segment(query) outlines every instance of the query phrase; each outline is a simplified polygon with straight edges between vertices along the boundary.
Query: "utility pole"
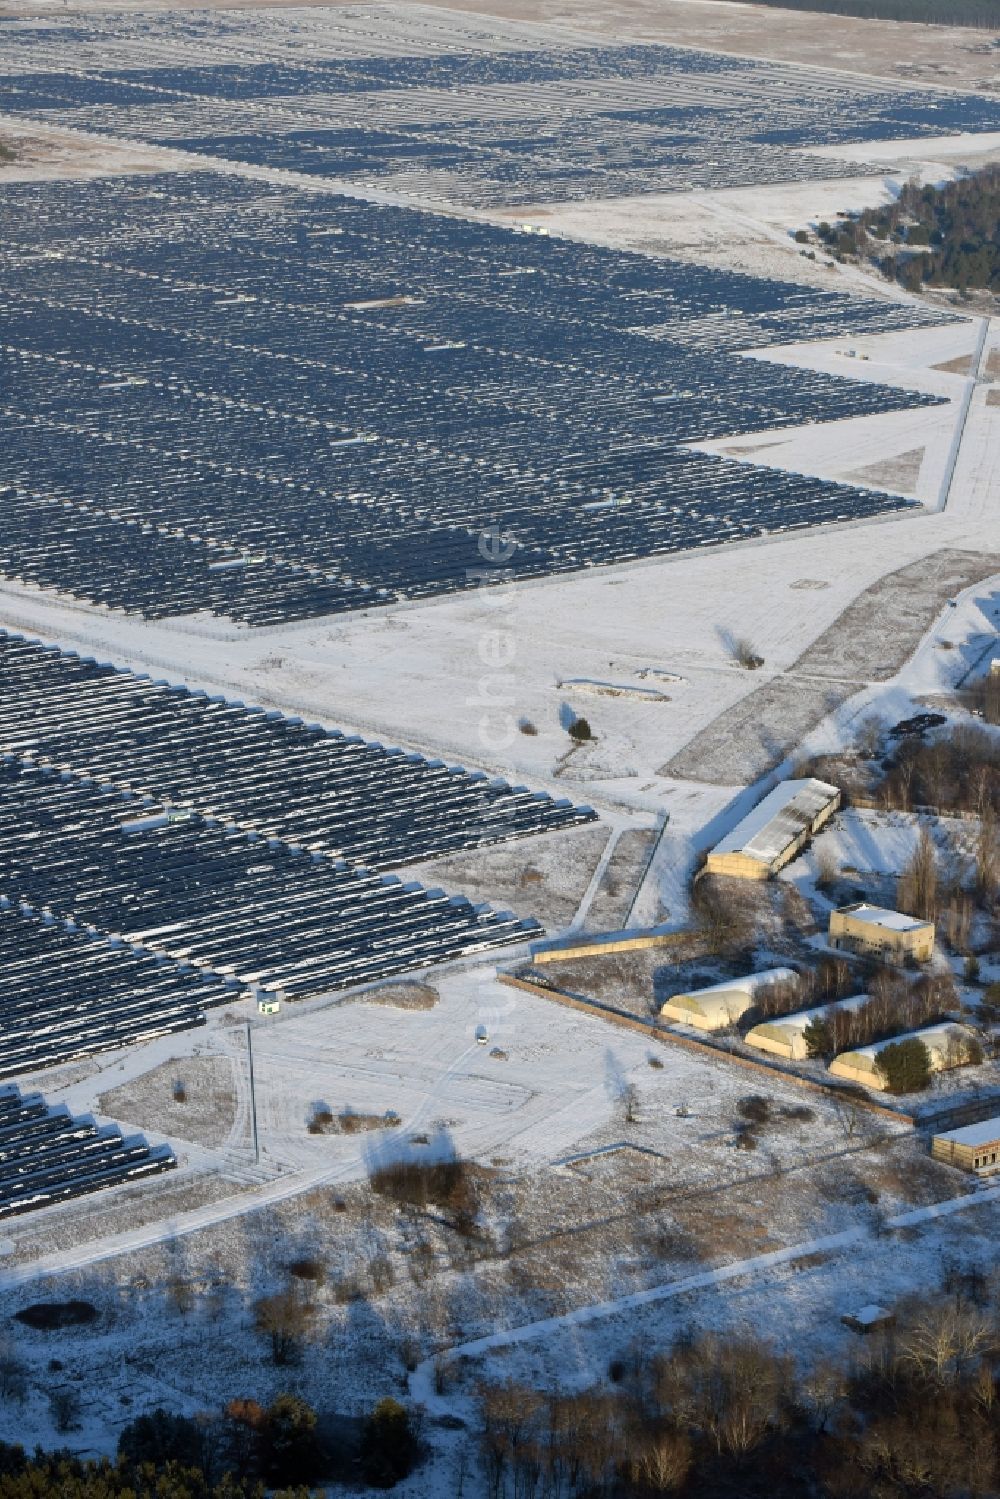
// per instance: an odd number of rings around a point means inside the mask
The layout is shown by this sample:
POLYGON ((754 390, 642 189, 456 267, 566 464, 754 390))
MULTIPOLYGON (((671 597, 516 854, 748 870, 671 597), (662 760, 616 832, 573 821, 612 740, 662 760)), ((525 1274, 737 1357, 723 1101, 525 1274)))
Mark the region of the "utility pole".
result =
POLYGON ((252 1141, 255 1163, 259 1164, 260 1159, 257 1120, 251 1023, 247 1021, 247 1044, 249 1075, 251 1124, 252 1141))

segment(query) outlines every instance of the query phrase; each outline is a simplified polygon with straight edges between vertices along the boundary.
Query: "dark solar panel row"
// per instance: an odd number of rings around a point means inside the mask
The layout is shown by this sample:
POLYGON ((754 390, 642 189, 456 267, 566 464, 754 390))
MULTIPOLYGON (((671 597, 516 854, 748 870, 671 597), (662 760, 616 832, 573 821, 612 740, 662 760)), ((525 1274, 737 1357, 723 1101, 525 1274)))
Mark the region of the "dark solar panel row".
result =
POLYGON ((121 56, 122 32, 107 34, 100 19, 82 37, 61 28, 19 34, 0 84, 8 109, 84 128, 250 163, 368 183, 381 181, 479 204, 721 187, 841 176, 844 163, 810 153, 811 147, 1000 129, 1000 104, 985 96, 896 88, 770 63, 655 45, 564 47, 404 56, 312 57, 301 48, 294 61, 168 63, 170 38, 187 39, 186 25, 152 32, 145 21, 132 19, 128 57, 121 56), (143 37, 155 44, 148 67, 141 62, 143 37))
POLYGON ((159 683, 0 631, 0 754, 85 774, 101 785, 118 785, 158 803, 186 808, 373 867, 395 867, 447 853, 592 821, 593 810, 493 778, 289 718, 159 683))
POLYGON ((115 1125, 99 1127, 92 1119, 73 1117, 65 1107, 52 1107, 39 1093, 21 1094, 16 1088, 0 1090, 0 1219, 76 1198, 107 1187, 137 1181, 175 1167, 176 1159, 168 1146, 151 1147, 141 1136, 124 1137, 115 1125))
POLYGON ((239 997, 239 990, 230 984, 125 945, 111 946, 107 940, 81 930, 69 931, 63 922, 0 905, 0 1077, 9 1078, 55 1066, 74 1059, 203 1025, 207 1009, 239 997))
POLYGON ((299 997, 369 982, 527 938, 539 925, 441 891, 389 877, 250 832, 246 834, 200 817, 150 819, 142 800, 49 770, 38 770, 0 761, 0 893, 10 902, 148 950, 238 984, 299 997))
POLYGON ((903 409, 934 398, 739 357, 749 347, 934 324, 946 315, 898 302, 856 298, 442 218, 204 174, 15 186, 0 194, 0 268, 6 332, 0 350, 0 422, 5 458, 0 570, 110 606, 162 616, 206 608, 258 625, 460 589, 477 580, 483 528, 497 527, 517 540, 508 568, 526 577, 876 514, 908 502, 800 475, 755 469, 688 450, 684 443, 789 425, 903 409))

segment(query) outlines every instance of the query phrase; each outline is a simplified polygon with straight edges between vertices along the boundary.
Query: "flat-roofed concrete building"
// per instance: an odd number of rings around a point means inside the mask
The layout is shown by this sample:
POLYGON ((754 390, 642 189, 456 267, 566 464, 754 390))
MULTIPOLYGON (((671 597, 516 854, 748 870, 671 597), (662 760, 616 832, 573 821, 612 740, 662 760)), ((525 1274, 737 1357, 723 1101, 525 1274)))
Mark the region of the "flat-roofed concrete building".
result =
POLYGON ((760 880, 770 878, 799 853, 809 839, 834 813, 840 805, 841 795, 838 788, 813 778, 782 781, 708 853, 706 867, 710 873, 760 880))
POLYGON ((889 1046, 914 1039, 922 1041, 928 1051, 931 1070, 935 1072, 948 1070, 966 1064, 970 1061, 976 1038, 970 1029, 956 1023, 949 1022, 886 1038, 863 1047, 843 1052, 834 1058, 829 1067, 830 1074, 885 1092, 885 1079, 879 1070, 877 1061, 879 1054, 889 1046))
POLYGON ((832 947, 857 953, 869 953, 902 959, 910 958, 921 962, 928 961, 933 955, 935 935, 934 923, 864 902, 859 902, 831 912, 829 920, 829 942, 832 947))
POLYGON ((794 982, 798 977, 792 969, 777 968, 726 981, 689 993, 675 995, 663 1004, 660 1014, 664 1018, 708 1031, 720 1030, 735 1023, 753 1007, 762 990, 772 985, 794 982))
POLYGON ((931 1144, 931 1154, 936 1160, 985 1175, 1000 1172, 1000 1117, 995 1117, 934 1135, 931 1144))
POLYGON ((758 1049, 787 1060, 803 1060, 809 1055, 804 1034, 810 1023, 837 1010, 856 1009, 869 1001, 868 993, 862 993, 791 1014, 771 1018, 753 1027, 744 1038, 747 1044, 758 1049))

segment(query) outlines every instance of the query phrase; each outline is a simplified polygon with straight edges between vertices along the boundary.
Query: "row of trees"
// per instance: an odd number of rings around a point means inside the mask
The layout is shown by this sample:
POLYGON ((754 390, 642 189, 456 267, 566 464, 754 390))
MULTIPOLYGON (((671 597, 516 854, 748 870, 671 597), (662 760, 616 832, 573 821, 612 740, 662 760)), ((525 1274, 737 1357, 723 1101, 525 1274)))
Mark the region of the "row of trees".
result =
POLYGON ((857 977, 850 964, 842 958, 823 956, 813 969, 797 974, 794 978, 773 983, 762 988, 755 997, 754 1008, 743 1017, 742 1029, 746 1030, 759 1023, 804 1009, 813 1008, 853 994, 857 988, 857 977))
POLYGON ((877 789, 887 807, 909 810, 916 806, 930 806, 941 812, 968 812, 979 816, 1000 814, 1000 742, 985 729, 960 724, 926 741, 918 737, 908 737, 901 742, 885 766, 885 773, 877 789))
POLYGON ((30 1463, 19 1448, 0 1448, 0 1499, 13 1499, 23 1493, 110 1499, 117 1495, 155 1493, 159 1499, 182 1499, 185 1495, 242 1499, 274 1489, 281 1493, 304 1493, 324 1479, 345 1480, 380 1489, 389 1489, 411 1472, 420 1454, 420 1439, 407 1409, 391 1398, 380 1401, 352 1436, 333 1441, 321 1431, 316 1411, 299 1395, 281 1394, 266 1408, 251 1399, 232 1400, 219 1417, 209 1413, 194 1419, 160 1409, 139 1417, 120 1433, 116 1463, 78 1463, 60 1455, 38 1455, 30 1463))
POLYGON ((896 903, 900 910, 923 920, 941 922, 943 935, 955 951, 967 951, 975 907, 979 906, 988 913, 995 910, 1000 887, 1000 840, 997 815, 988 807, 982 817, 975 837, 972 858, 953 860, 943 865, 934 841, 926 828, 921 829, 916 846, 897 883, 896 903))
POLYGON ((666 1353, 650 1358, 638 1352, 610 1368, 612 1383, 572 1396, 545 1395, 521 1384, 494 1385, 481 1388, 482 1454, 489 1499, 572 1499, 576 1496, 646 1499, 671 1493, 681 1499, 872 1499, 966 1499, 995 1494, 1000 1480, 1000 1386, 994 1365, 1000 1346, 996 1311, 961 1298, 932 1296, 905 1309, 899 1333, 870 1341, 851 1366, 821 1361, 803 1374, 762 1338, 703 1334, 681 1338, 666 1353))
POLYGON ((954 982, 948 974, 923 975, 913 982, 897 971, 882 968, 870 982, 866 1001, 857 1007, 825 1010, 805 1028, 804 1037, 810 1056, 825 1058, 939 1021, 958 1007, 959 1001, 954 982))

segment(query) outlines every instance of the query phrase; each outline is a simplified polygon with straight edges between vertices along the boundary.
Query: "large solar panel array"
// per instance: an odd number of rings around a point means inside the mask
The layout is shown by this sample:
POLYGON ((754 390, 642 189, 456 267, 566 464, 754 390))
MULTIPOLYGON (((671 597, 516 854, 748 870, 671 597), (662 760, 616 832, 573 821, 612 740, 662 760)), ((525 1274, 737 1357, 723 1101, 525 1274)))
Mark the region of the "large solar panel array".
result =
POLYGON ((799 67, 659 45, 553 44, 544 32, 502 27, 465 34, 457 17, 450 31, 389 13, 369 13, 367 45, 355 15, 307 21, 298 13, 245 14, 239 21, 210 14, 115 16, 18 24, 5 35, 7 70, 0 78, 6 109, 86 130, 177 147, 228 159, 475 204, 510 204, 843 176, 844 162, 817 153, 815 147, 1000 128, 1000 104, 986 97, 886 85, 799 67))
POLYGON ((692 452, 685 443, 776 427, 903 409, 934 398, 738 356, 746 348, 934 324, 946 315, 898 302, 859 298, 567 242, 518 235, 487 225, 202 173, 7 187, 0 195, 0 485, 0 571, 105 605, 162 616, 206 608, 258 625, 472 586, 483 573, 482 532, 498 527, 518 543, 506 567, 511 575, 538 575, 882 513, 906 500, 692 452))
POLYGON ((15 1088, 0 1091, 0 1219, 79 1197, 110 1186, 137 1181, 175 1167, 176 1159, 168 1146, 150 1147, 142 1137, 124 1138, 116 1125, 99 1126, 91 1119, 74 1117, 63 1107, 51 1107, 39 1093, 23 1094, 15 1088))
MULTIPOLYGON (((100 1052, 202 1025, 208 1009, 255 991, 295 998, 324 993, 525 940, 539 924, 375 871, 362 861, 390 865, 591 820, 592 810, 335 731, 163 683, 0 631, 0 1079, 19 1077, 100 1052)), ((172 1166, 172 1155, 45 1111, 35 1100, 13 1138, 10 1171, 5 1166, 4 1094, 0 1093, 0 1217, 172 1166), (51 1136, 59 1150, 34 1169, 51 1136)))
POLYGON ((0 631, 0 756, 86 776, 102 787, 113 786, 153 803, 195 811, 220 822, 383 870, 444 854, 593 821, 593 810, 495 778, 290 718, 149 679, 0 631))
POLYGON ((389 876, 249 832, 217 826, 196 815, 179 820, 149 817, 139 799, 46 769, 40 771, 9 760, 0 763, 0 893, 10 901, 239 983, 296 998, 390 977, 406 971, 523 940, 539 930, 537 923, 389 876))

